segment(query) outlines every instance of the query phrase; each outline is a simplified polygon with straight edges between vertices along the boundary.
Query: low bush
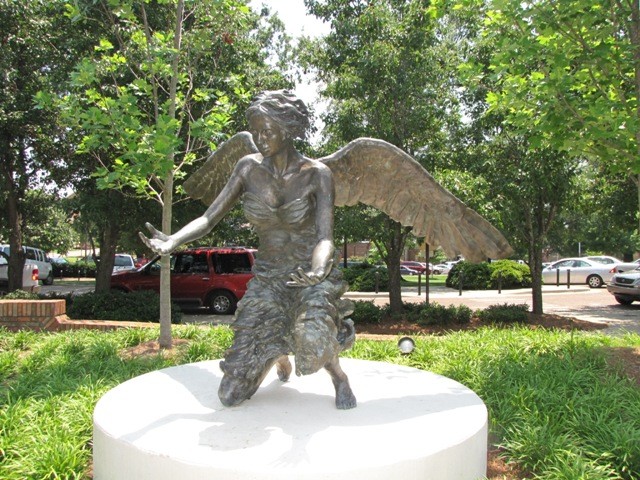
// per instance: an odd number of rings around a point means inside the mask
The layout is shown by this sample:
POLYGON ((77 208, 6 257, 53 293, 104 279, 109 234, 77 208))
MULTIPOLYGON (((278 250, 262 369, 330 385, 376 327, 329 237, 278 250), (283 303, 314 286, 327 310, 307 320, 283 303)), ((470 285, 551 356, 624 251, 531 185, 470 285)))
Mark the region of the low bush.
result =
POLYGON ((56 264, 57 263, 52 264, 53 272, 56 278, 68 277, 73 278, 96 278, 96 264, 92 262, 79 261, 74 263, 56 264))
POLYGON ((38 294, 25 291, 26 290, 16 290, 3 296, 2 295, 2 299, 7 300, 38 300, 39 298, 38 294))
POLYGON ((525 264, 521 264, 510 260, 499 260, 489 264, 491 272, 490 279, 491 287, 497 289, 500 287, 504 289, 523 288, 527 288, 531 286, 531 274, 529 266, 525 264))
POLYGON ((420 307, 416 321, 420 325, 439 325, 443 326, 455 324, 465 324, 470 322, 473 314, 472 310, 465 305, 456 306, 452 305, 446 307, 434 302, 427 305, 425 304, 420 307))
POLYGON ((469 290, 482 290, 489 289, 491 285, 491 270, 488 263, 484 262, 476 264, 465 261, 460 261, 454 265, 448 275, 446 282, 446 287, 459 289, 462 283, 462 289, 469 290))
POLYGON ((369 323, 379 323, 382 317, 383 310, 372 302, 374 301, 354 301, 354 311, 350 317, 356 324, 369 323))
POLYGON ((477 317, 482 321, 488 323, 500 324, 517 323, 526 323, 528 316, 529 306, 526 304, 504 304, 492 305, 483 310, 476 311, 477 317))
MULTIPOLYGON (((90 320, 110 320, 158 322, 160 317, 159 295, 152 291, 143 291, 128 293, 117 291, 108 291, 110 292, 90 293, 76 296, 68 307, 67 313, 70 318, 90 320)), ((172 305, 172 323, 180 323, 183 314, 177 305, 172 305)))
POLYGON ((456 263, 450 271, 446 281, 446 286, 450 288, 460 289, 462 283, 462 290, 476 290, 497 289, 499 286, 504 289, 523 288, 527 288, 531 286, 531 275, 529 267, 511 260, 501 260, 490 263, 484 262, 476 264, 464 261, 456 263))
POLYGON ((352 291, 369 292, 376 291, 376 285, 379 291, 388 291, 388 283, 389 285, 388 273, 386 269, 365 263, 363 264, 350 267, 343 270, 343 279, 348 282, 352 291))

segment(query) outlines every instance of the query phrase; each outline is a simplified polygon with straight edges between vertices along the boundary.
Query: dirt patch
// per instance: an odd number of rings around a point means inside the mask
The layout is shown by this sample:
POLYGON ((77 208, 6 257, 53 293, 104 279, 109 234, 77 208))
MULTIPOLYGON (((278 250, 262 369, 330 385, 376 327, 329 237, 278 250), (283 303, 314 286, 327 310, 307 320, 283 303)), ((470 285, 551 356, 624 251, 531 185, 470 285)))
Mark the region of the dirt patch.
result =
MULTIPOLYGON (((360 338, 377 339, 385 339, 389 336, 422 334, 429 335, 442 335, 454 331, 463 331, 474 330, 487 325, 474 316, 468 324, 454 324, 445 326, 435 325, 423 326, 403 320, 387 318, 376 324, 356 324, 356 332, 360 338)), ((527 321, 525 325, 532 329, 543 328, 569 330, 595 330, 604 329, 608 325, 552 314, 534 314, 529 312, 527 321)))
POLYGON ((168 349, 161 348, 159 342, 155 340, 142 343, 126 349, 122 351, 121 356, 125 359, 130 359, 144 357, 154 357, 162 354, 166 358, 172 358, 177 354, 179 346, 189 343, 189 340, 183 339, 172 339, 172 348, 168 349))

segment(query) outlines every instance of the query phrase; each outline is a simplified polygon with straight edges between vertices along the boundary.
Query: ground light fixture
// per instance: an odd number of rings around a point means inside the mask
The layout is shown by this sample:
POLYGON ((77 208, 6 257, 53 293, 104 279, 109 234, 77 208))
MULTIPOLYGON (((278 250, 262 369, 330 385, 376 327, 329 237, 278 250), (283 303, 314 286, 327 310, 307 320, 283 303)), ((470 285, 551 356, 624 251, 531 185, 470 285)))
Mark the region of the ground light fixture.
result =
POLYGON ((415 348, 415 342, 409 337, 404 337, 400 338, 397 345, 401 353, 407 355, 411 353, 412 353, 415 348))

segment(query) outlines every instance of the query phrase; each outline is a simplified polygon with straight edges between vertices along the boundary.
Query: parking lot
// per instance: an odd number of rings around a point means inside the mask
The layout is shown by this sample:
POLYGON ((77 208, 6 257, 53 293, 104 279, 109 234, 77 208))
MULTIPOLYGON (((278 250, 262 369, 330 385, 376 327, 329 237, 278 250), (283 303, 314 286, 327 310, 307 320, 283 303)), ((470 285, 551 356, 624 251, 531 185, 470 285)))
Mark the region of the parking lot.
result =
MULTIPOLYGON (((606 288, 591 289, 586 286, 573 286, 569 289, 565 286, 543 286, 543 312, 573 317, 583 320, 608 324, 607 333, 614 334, 630 331, 640 334, 640 303, 624 306, 618 304, 606 288)), ((444 287, 432 287, 429 292, 429 302, 447 306, 464 304, 475 310, 498 304, 526 304, 532 307, 531 289, 504 290, 500 293, 496 291, 463 291, 461 295, 458 291, 444 287)), ((229 324, 234 320, 232 315, 212 315, 206 308, 185 310, 183 318, 184 323, 221 324, 229 324)), ((89 282, 55 282, 50 286, 41 286, 41 293, 52 291, 65 294, 72 291, 77 294, 85 293, 93 290, 93 284, 89 282)), ((348 292, 346 296, 352 299, 373 301, 377 305, 381 306, 388 303, 388 293, 348 292)), ((418 297, 417 288, 404 288, 403 293, 403 302, 425 302, 424 289, 418 297)))

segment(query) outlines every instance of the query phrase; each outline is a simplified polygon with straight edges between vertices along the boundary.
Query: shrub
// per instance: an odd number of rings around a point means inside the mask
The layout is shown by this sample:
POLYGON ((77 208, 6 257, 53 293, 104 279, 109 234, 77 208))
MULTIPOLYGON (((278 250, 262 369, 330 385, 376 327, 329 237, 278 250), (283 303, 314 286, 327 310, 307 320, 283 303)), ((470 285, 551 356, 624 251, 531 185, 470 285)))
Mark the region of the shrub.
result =
POLYGON ((379 291, 388 291, 388 273, 386 269, 377 267, 366 263, 354 266, 343 270, 343 277, 349 284, 352 291, 370 292, 376 290, 376 283, 379 291))
POLYGON ((510 260, 499 260, 489 264, 491 271, 491 287, 497 289, 500 281, 502 288, 506 289, 517 288, 525 288, 531 286, 531 274, 529 266, 510 260))
POLYGON ((529 307, 527 304, 506 304, 492 305, 483 310, 479 310, 475 313, 481 321, 489 323, 503 324, 512 323, 523 323, 527 322, 529 307))
POLYGON ((39 298, 38 294, 29 292, 24 290, 15 290, 1 297, 6 300, 38 300, 39 298))
POLYGON ((531 275, 529 267, 510 260, 501 260, 490 263, 484 262, 475 264, 464 261, 459 262, 454 265, 447 278, 446 283, 447 287, 459 289, 462 280, 462 290, 476 290, 497 289, 499 280, 501 283, 501 288, 507 289, 514 288, 525 288, 531 286, 531 275))
POLYGON ((383 311, 380 307, 376 306, 372 301, 359 301, 357 300, 353 302, 354 304, 354 311, 350 317, 355 323, 379 323, 381 319, 383 311))
POLYGON ((472 310, 465 305, 456 306, 452 305, 446 307, 435 302, 428 304, 422 304, 414 320, 420 325, 440 325, 444 326, 454 324, 465 324, 470 322, 472 315, 472 310))
MULTIPOLYGON (((66 314, 72 319, 102 320, 143 321, 158 322, 160 316, 159 295, 152 291, 143 291, 128 293, 117 291, 108 291, 110 292, 91 293, 75 296, 66 314)), ((172 323, 181 323, 182 313, 178 306, 172 304, 172 323)))
POLYGON ((490 288, 491 282, 491 271, 488 263, 484 262, 476 264, 465 261, 460 261, 453 266, 447 278, 446 283, 447 287, 459 289, 462 281, 462 289, 469 290, 482 290, 490 288))

